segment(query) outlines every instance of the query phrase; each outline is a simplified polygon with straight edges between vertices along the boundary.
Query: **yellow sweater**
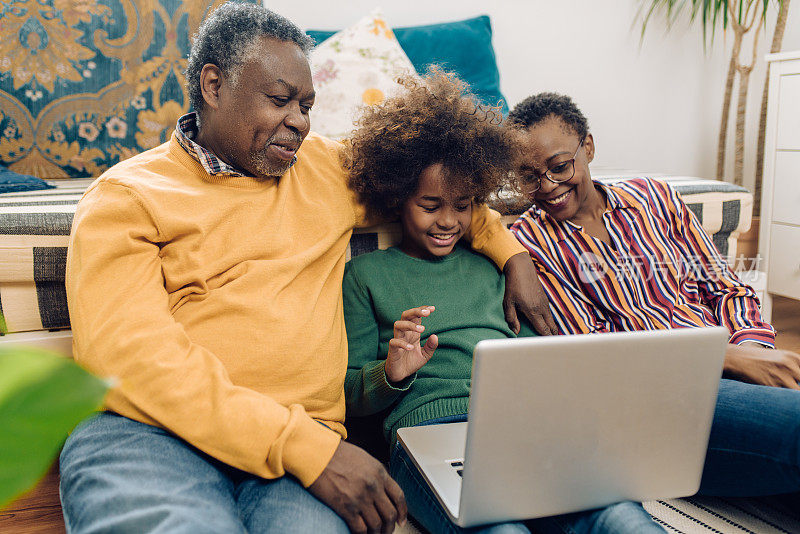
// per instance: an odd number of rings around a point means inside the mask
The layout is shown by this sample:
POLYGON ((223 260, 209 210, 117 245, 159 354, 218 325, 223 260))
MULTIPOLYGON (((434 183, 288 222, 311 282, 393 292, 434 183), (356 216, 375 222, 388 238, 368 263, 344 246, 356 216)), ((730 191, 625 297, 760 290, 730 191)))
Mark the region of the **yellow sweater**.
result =
MULTIPOLYGON (((343 316, 341 288, 346 249, 353 227, 365 224, 363 210, 350 191, 338 155, 341 145, 311 133, 300 148, 297 163, 280 179, 261 180, 248 177, 212 176, 174 140, 116 165, 92 184, 79 204, 74 220, 67 264, 67 291, 76 360, 92 372, 118 380, 106 399, 107 408, 135 420, 167 429, 206 453, 230 465, 269 479, 292 473, 307 487, 322 473, 344 434, 345 404, 343 386, 348 354, 343 316)), ((493 212, 482 207, 473 218, 473 246, 501 265, 521 248, 493 212)))

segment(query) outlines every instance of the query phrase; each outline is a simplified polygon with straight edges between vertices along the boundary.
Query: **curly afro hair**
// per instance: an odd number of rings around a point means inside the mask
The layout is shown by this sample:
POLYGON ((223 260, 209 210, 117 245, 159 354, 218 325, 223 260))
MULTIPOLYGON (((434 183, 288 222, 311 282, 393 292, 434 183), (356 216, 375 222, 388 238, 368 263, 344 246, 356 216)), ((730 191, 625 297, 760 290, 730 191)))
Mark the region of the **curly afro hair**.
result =
POLYGON ((558 117, 581 138, 585 138, 589 132, 589 128, 587 119, 569 96, 551 92, 543 92, 526 98, 514 107, 508 117, 508 123, 525 129, 538 124, 551 116, 558 117))
POLYGON ((403 203, 416 192, 421 171, 437 163, 442 165, 447 186, 480 202, 507 183, 518 153, 515 133, 501 126, 502 116, 498 109, 480 105, 468 91, 466 84, 454 75, 434 68, 427 75, 421 78, 407 77, 401 80, 404 89, 402 93, 366 110, 357 122, 357 128, 349 141, 345 162, 350 178, 350 185, 370 212, 384 218, 396 217, 403 203))

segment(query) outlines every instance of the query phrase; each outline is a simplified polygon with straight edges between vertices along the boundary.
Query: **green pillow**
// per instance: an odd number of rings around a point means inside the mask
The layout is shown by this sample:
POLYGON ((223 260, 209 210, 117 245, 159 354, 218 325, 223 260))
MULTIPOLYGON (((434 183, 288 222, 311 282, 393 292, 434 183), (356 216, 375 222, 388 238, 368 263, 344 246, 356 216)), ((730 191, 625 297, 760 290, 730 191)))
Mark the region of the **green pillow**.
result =
MULTIPOLYGON (((425 73, 430 65, 439 65, 445 70, 454 72, 469 85, 471 89, 482 102, 492 105, 500 104, 505 115, 508 111, 508 106, 499 86, 499 74, 491 41, 492 33, 490 18, 485 15, 460 21, 420 26, 393 28, 395 36, 417 71, 421 73, 425 73)), ((305 32, 319 44, 333 35, 336 31, 308 30, 305 32)))

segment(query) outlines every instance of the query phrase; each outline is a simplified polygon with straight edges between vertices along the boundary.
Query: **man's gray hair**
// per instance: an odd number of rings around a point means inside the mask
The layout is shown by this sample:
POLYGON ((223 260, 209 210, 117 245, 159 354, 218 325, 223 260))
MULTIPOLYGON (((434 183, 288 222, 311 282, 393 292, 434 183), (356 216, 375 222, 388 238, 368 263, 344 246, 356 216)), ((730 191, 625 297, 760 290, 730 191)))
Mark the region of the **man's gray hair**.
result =
POLYGON ((268 37, 296 43, 307 56, 315 42, 289 20, 257 4, 234 2, 227 2, 210 14, 200 26, 194 37, 185 74, 190 102, 199 115, 204 105, 200 84, 200 73, 205 64, 215 64, 235 86, 243 64, 250 58, 249 49, 259 38, 268 37))

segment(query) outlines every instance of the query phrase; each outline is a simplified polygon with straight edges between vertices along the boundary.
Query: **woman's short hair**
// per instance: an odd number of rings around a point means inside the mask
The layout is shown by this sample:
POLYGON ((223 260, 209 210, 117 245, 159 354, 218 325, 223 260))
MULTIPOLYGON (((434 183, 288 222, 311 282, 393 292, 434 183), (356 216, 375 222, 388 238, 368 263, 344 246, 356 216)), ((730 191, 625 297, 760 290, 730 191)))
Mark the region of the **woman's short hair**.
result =
POLYGON ((584 115, 569 96, 552 92, 542 92, 528 97, 515 106, 509 114, 508 123, 525 129, 538 124, 551 116, 558 117, 581 138, 585 138, 589 131, 588 121, 584 115))

